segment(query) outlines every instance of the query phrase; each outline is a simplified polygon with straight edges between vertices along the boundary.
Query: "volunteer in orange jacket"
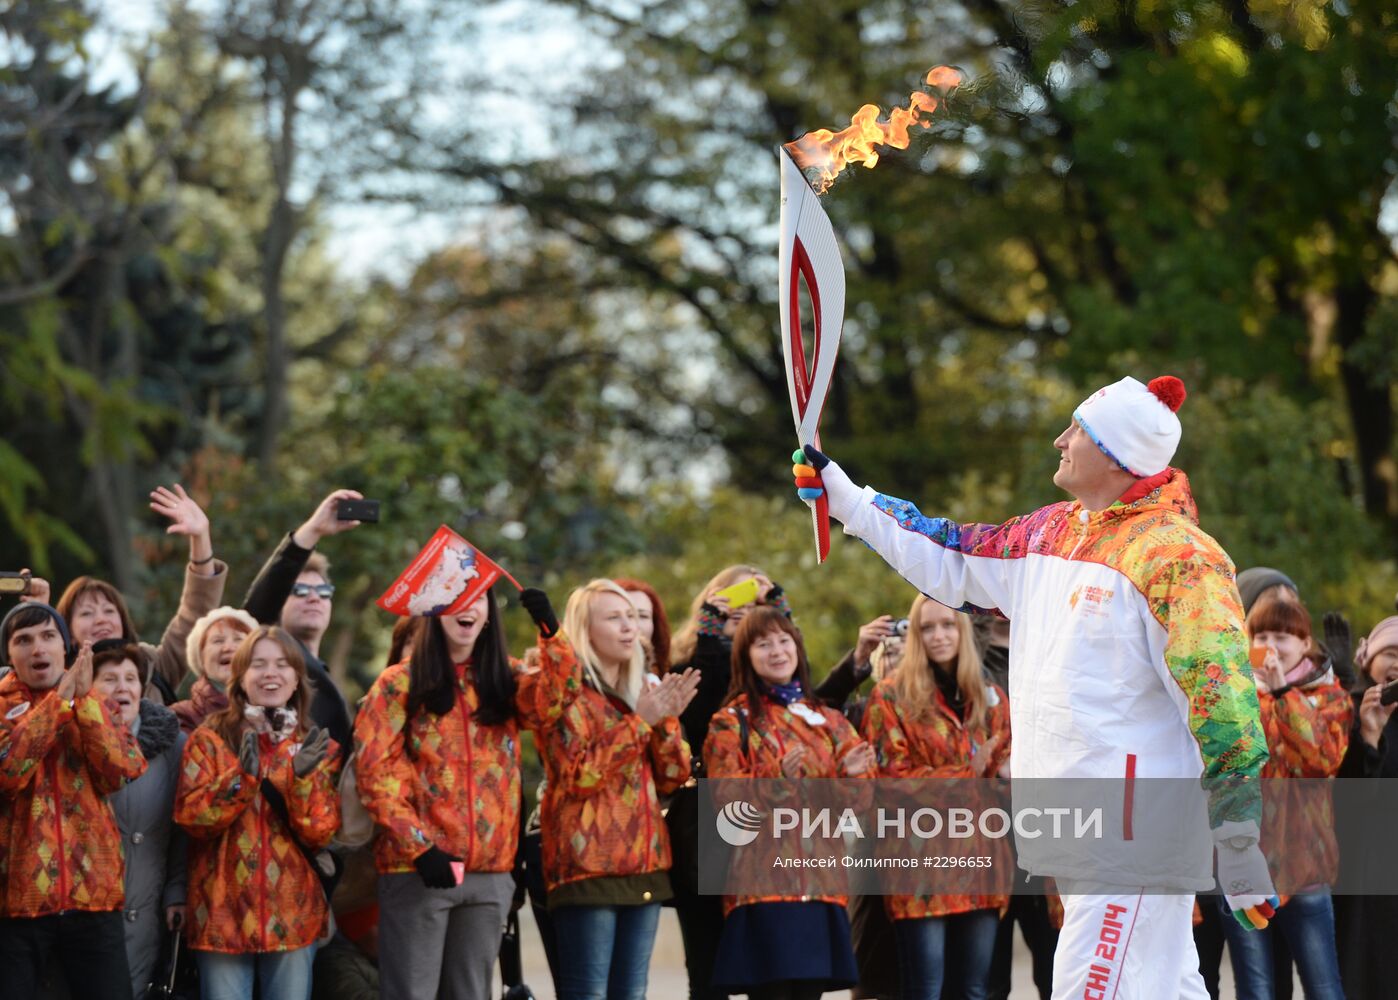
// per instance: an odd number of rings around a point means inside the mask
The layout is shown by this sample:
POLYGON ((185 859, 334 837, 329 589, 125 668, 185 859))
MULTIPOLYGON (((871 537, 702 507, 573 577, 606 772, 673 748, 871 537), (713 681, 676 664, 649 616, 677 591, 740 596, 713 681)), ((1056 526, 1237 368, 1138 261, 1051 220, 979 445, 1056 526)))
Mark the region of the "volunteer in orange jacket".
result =
POLYGON ((119 830, 105 796, 144 773, 146 764, 133 735, 92 691, 92 644, 84 643, 69 669, 65 669, 73 647, 65 620, 49 605, 30 601, 13 608, 0 624, 0 646, 13 670, 0 679, 0 943, 0 967, 6 999, 25 1000, 38 995, 39 977, 55 952, 73 998, 128 998, 130 987, 122 918, 124 873, 119 830))
POLYGON ((528 670, 508 656, 503 620, 489 589, 457 614, 420 618, 407 659, 384 670, 366 695, 355 723, 357 781, 361 799, 376 823, 374 847, 378 871, 380 983, 384 996, 410 1000, 486 1000, 514 887, 512 871, 519 839, 521 793, 520 740, 522 724, 538 732, 558 719, 570 691, 578 691, 577 666, 545 593, 531 588, 520 599, 539 627, 543 669, 528 670))
MULTIPOLYGON (((1009 761, 1010 727, 1007 695, 984 678, 969 618, 919 594, 907 616, 912 624, 897 671, 875 687, 864 716, 864 731, 879 757, 879 775, 896 779, 992 778, 1009 761)), ((940 997, 949 964, 959 964, 962 995, 969 1000, 985 1000, 1000 914, 1009 904, 1009 894, 989 892, 990 886, 975 870, 965 869, 969 891, 958 894, 885 896, 885 907, 895 926, 903 1000, 940 997)), ((1013 862, 1006 839, 984 840, 968 852, 993 857, 993 871, 1005 871, 1013 862)), ((974 787, 972 795, 992 790, 974 787)))
MULTIPOLYGON (((812 693, 808 663, 799 630, 778 607, 758 607, 746 615, 733 638, 731 693, 724 707, 713 716, 703 753, 708 778, 808 779, 813 778, 874 778, 876 768, 875 754, 838 710, 823 705, 812 693)), ((761 894, 724 897, 725 918, 712 982, 715 988, 748 995, 753 1000, 814 1000, 824 992, 852 987, 858 979, 844 895, 799 895, 761 894)), ((730 872, 730 881, 750 884, 773 874, 747 868, 730 872)), ((800 846, 797 837, 779 844, 800 846)))
POLYGON ((559 958, 557 989, 561 1000, 641 1000, 646 994, 647 973, 661 903, 669 897, 670 846, 659 799, 678 789, 690 776, 690 753, 677 719, 697 689, 698 676, 691 670, 658 677, 647 674, 634 603, 614 581, 598 579, 573 592, 566 607, 563 632, 582 669, 572 699, 539 743, 547 774, 541 805, 543 868, 559 958))
POLYGON ((1328 779, 1336 777, 1348 748, 1353 712, 1352 698, 1337 679, 1329 655, 1313 640, 1310 614, 1295 594, 1279 589, 1258 598, 1246 617, 1262 720, 1271 756, 1260 774, 1267 784, 1261 843, 1282 895, 1275 917, 1268 928, 1251 934, 1227 918, 1222 922, 1240 1000, 1272 997, 1275 991, 1272 951, 1279 934, 1293 959, 1307 1000, 1344 1000, 1330 887, 1339 875, 1339 855, 1328 779))
POLYGON ((336 781, 340 752, 325 730, 305 725, 310 694, 298 643, 277 626, 261 626, 246 637, 235 654, 228 688, 229 706, 205 720, 188 738, 176 798, 175 819, 190 835, 188 863, 188 942, 197 955, 203 1000, 250 1000, 256 980, 262 1000, 308 1000, 314 945, 326 930, 328 910, 319 879, 308 857, 326 846, 338 827, 340 815, 336 781))

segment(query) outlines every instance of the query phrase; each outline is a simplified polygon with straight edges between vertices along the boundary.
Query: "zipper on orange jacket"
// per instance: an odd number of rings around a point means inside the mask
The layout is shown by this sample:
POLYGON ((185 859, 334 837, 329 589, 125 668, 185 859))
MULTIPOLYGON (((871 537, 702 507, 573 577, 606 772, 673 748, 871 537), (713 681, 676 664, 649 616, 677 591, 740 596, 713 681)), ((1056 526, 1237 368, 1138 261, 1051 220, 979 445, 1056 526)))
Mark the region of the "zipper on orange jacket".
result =
POLYGON ((466 750, 467 831, 467 848, 463 860, 468 870, 473 870, 475 866, 473 857, 475 824, 473 758, 470 722, 470 714, 467 710, 464 691, 459 687, 457 701, 462 717, 464 739, 466 750))
POLYGON ((267 834, 265 814, 265 804, 260 787, 260 773, 261 767, 259 761, 259 775, 254 778, 259 781, 256 802, 259 836, 259 880, 260 888, 258 904, 259 920, 259 950, 265 949, 266 937, 266 911, 267 889, 266 873, 267 863, 267 834))
MULTIPOLYGON (((66 857, 63 834, 63 811, 60 797, 56 753, 51 750, 47 761, 55 808, 57 849, 59 898, 59 912, 68 909, 68 888, 66 872, 66 857)), ((64 735, 61 729, 55 750, 61 754, 64 735)))

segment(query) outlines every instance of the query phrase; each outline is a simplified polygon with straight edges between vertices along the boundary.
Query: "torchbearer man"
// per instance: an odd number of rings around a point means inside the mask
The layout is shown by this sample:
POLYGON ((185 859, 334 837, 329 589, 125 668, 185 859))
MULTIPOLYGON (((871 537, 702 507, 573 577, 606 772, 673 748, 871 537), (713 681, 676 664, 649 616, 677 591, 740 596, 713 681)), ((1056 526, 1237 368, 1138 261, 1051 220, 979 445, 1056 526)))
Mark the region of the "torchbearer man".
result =
POLYGON ((1186 394, 1182 382, 1168 375, 1144 385, 1129 376, 1094 393, 1076 409, 1069 427, 1053 442, 1062 455, 1053 483, 1075 497, 993 526, 925 517, 910 503, 855 486, 840 467, 810 445, 795 470, 800 497, 810 503, 824 491, 831 514, 922 592, 955 609, 997 611, 1011 620, 1011 722, 1016 744, 1010 767, 1014 779, 1112 779, 1126 805, 1111 842, 1087 855, 1021 839, 1019 845, 1029 871, 1056 877, 1067 911, 1055 958, 1053 1000, 1146 1000, 1207 997, 1191 935, 1193 893, 1213 888, 1210 843, 1216 848, 1218 880, 1235 915, 1246 927, 1265 926, 1277 901, 1257 838, 1261 804, 1257 780, 1267 756, 1232 563, 1217 543, 1200 529, 1186 474, 1169 466, 1182 432, 1176 413, 1186 394), (1198 844, 1166 859, 1140 854, 1140 841, 1157 835, 1172 844, 1188 843, 1190 818, 1155 814, 1151 822, 1135 821, 1151 804, 1131 795, 1137 778, 1174 778, 1193 788, 1202 776, 1208 804, 1198 804, 1198 844))

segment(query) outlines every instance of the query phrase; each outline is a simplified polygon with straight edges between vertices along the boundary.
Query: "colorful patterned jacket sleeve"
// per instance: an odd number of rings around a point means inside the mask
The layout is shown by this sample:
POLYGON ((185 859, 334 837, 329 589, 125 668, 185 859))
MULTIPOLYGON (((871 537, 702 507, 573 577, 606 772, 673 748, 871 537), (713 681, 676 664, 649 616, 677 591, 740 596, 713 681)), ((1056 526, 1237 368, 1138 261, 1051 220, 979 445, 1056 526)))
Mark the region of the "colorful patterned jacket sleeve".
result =
POLYGON ((1183 693, 1187 706, 1185 722, 1199 746, 1203 765, 1203 786, 1209 797, 1210 824, 1216 829, 1230 823, 1260 823, 1262 802, 1257 780, 1269 754, 1260 718, 1257 694, 1248 659, 1241 603, 1227 557, 1197 540, 1180 543, 1154 555, 1160 566, 1144 589, 1151 612, 1166 632, 1162 665, 1183 693))
POLYGON ((1302 778, 1324 778, 1336 775, 1347 751, 1354 706, 1349 696, 1337 682, 1307 689, 1291 688, 1277 698, 1265 693, 1260 696, 1262 716, 1274 765, 1282 767, 1287 776, 1302 778))
POLYGON ((307 849, 316 850, 328 845, 339 828, 341 815, 337 782, 341 757, 339 745, 332 738, 325 758, 305 777, 296 777, 293 762, 296 745, 289 741, 280 745, 266 771, 266 777, 285 799, 294 838, 307 849))
POLYGON ((104 702, 90 692, 75 702, 75 712, 83 756, 96 791, 105 797, 145 773, 147 764, 135 737, 128 727, 119 724, 113 717, 104 702))
POLYGON ((415 808, 416 774, 406 755, 403 731, 407 723, 406 704, 410 674, 402 665, 390 668, 378 677, 364 698, 354 724, 356 748, 356 775, 362 802, 378 828, 378 836, 390 838, 397 856, 415 859, 434 844, 415 808))
POLYGON ((652 727, 647 750, 650 758, 657 794, 663 797, 672 794, 688 780, 691 772, 691 750, 684 738, 678 717, 671 716, 663 719, 658 726, 652 727))
POLYGON ((538 645, 540 652, 540 667, 537 671, 517 673, 516 706, 523 726, 537 732, 557 722, 570 702, 577 697, 582 688, 582 672, 573 650, 563 633, 559 632, 550 638, 540 637, 538 645))
POLYGON ((222 737, 206 726, 200 726, 188 739, 183 756, 175 803, 174 820, 193 837, 205 839, 216 837, 229 827, 254 800, 258 789, 258 779, 244 773, 235 755, 224 745, 222 737))
POLYGON ((65 725, 73 718, 73 710, 66 701, 51 691, 13 719, 6 717, 0 718, 0 792, 12 794, 22 789, 33 780, 41 764, 55 746, 65 725))

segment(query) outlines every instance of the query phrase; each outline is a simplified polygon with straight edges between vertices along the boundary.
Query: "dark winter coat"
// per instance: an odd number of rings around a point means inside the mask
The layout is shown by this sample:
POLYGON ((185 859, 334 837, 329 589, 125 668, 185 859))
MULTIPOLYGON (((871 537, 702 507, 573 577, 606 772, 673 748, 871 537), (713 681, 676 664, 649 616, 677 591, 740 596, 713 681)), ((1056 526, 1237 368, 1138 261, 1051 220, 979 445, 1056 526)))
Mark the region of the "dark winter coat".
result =
MULTIPOLYGON (((243 608, 262 624, 277 624, 284 604, 313 550, 300 547, 289 533, 263 566, 245 596, 243 608)), ((298 640, 305 661, 307 674, 311 684, 310 716, 314 723, 327 731, 340 747, 353 747, 353 735, 348 707, 323 662, 298 640)))
POLYGON ((166 907, 184 904, 186 888, 186 836, 173 822, 173 806, 185 736, 173 711, 149 700, 141 701, 137 740, 148 764, 144 775, 108 796, 120 832, 125 860, 125 939, 134 995, 139 997, 155 972, 164 935, 166 907))

